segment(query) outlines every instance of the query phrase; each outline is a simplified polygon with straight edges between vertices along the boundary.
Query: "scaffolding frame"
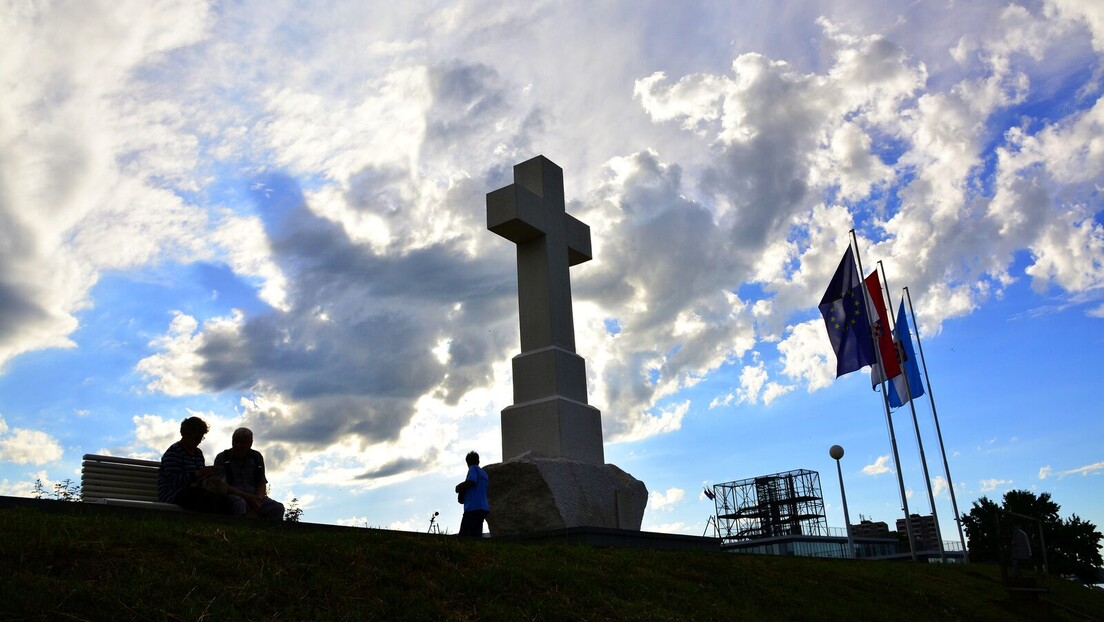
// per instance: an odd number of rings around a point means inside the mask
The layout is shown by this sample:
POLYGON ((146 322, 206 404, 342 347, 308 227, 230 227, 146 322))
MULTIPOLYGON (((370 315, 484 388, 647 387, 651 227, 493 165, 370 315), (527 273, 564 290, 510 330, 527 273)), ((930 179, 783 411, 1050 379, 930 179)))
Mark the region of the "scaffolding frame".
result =
POLYGON ((803 469, 784 472, 713 485, 716 522, 722 543, 792 535, 828 536, 819 472, 803 469))

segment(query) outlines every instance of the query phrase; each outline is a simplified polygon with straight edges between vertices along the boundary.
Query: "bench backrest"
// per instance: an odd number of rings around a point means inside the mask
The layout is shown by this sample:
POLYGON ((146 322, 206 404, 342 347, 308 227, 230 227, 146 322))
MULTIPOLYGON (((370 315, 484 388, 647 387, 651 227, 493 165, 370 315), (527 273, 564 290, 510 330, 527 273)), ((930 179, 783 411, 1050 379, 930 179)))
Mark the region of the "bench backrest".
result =
POLYGON ((158 502, 157 485, 158 473, 160 462, 102 455, 87 454, 82 457, 82 502, 95 502, 104 499, 123 499, 137 501, 158 502))

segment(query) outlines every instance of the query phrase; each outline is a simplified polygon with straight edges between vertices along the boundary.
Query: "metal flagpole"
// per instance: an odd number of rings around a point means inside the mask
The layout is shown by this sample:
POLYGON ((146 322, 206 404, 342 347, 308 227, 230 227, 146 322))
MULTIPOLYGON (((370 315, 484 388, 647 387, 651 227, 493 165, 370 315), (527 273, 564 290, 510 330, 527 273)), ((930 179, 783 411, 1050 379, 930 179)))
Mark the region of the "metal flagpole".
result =
MULTIPOLYGON (((926 488, 929 499, 935 530, 941 562, 945 563, 946 559, 931 481, 914 402, 912 395, 911 383, 905 362, 901 360, 902 364, 901 372, 904 377, 909 398, 908 402, 913 420, 926 488)), ((889 292, 888 280, 886 276, 883 263, 879 260, 876 264, 881 271, 882 280, 886 287, 886 294, 889 304, 890 312, 886 315, 892 315, 892 298, 889 292)), ((899 347, 895 347, 899 359, 903 358, 899 347)), ((894 326, 894 330, 900 330, 899 326, 894 326)))
POLYGON ((916 326, 916 338, 918 350, 924 373, 929 399, 931 406, 942 458, 956 524, 965 561, 969 561, 968 552, 964 538, 961 517, 958 510, 954 486, 951 477, 947 457, 939 423, 929 374, 926 365, 926 361, 923 353, 922 344, 919 334, 919 328, 913 308, 909 289, 905 286, 904 291, 913 325, 916 326))
MULTIPOLYGON (((916 548, 904 484, 902 471, 887 394, 885 387, 885 369, 882 362, 880 348, 875 340, 875 350, 876 358, 881 369, 883 403, 890 436, 892 451, 898 478, 902 507, 905 517, 905 522, 911 557, 913 561, 917 560, 916 548)), ((872 312, 870 305, 870 294, 867 290, 866 281, 863 275, 863 270, 854 229, 849 232, 853 244, 856 261, 858 265, 860 279, 864 293, 864 302, 870 319, 872 312)))

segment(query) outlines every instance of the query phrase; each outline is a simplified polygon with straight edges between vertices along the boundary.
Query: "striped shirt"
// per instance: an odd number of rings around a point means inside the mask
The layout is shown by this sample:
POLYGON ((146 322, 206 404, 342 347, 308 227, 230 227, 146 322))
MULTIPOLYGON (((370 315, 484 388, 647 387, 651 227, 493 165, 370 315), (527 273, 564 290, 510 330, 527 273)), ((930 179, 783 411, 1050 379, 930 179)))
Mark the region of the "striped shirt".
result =
POLYGON ((197 447, 193 455, 189 455, 179 441, 169 447, 162 457, 158 475, 158 483, 157 487, 159 501, 167 503, 173 503, 178 494, 189 487, 195 480, 195 471, 206 466, 202 451, 197 447))

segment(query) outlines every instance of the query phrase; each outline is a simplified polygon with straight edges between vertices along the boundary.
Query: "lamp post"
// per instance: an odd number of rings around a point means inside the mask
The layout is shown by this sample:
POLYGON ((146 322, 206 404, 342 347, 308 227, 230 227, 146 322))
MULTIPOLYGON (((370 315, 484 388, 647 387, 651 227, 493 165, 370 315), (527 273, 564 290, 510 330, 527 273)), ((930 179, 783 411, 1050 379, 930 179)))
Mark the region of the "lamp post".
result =
POLYGON ((845 518, 849 557, 855 558, 855 551, 845 491, 840 460, 844 455, 844 449, 838 445, 834 445, 829 449, 829 454, 836 462, 841 491, 841 496, 845 518))

